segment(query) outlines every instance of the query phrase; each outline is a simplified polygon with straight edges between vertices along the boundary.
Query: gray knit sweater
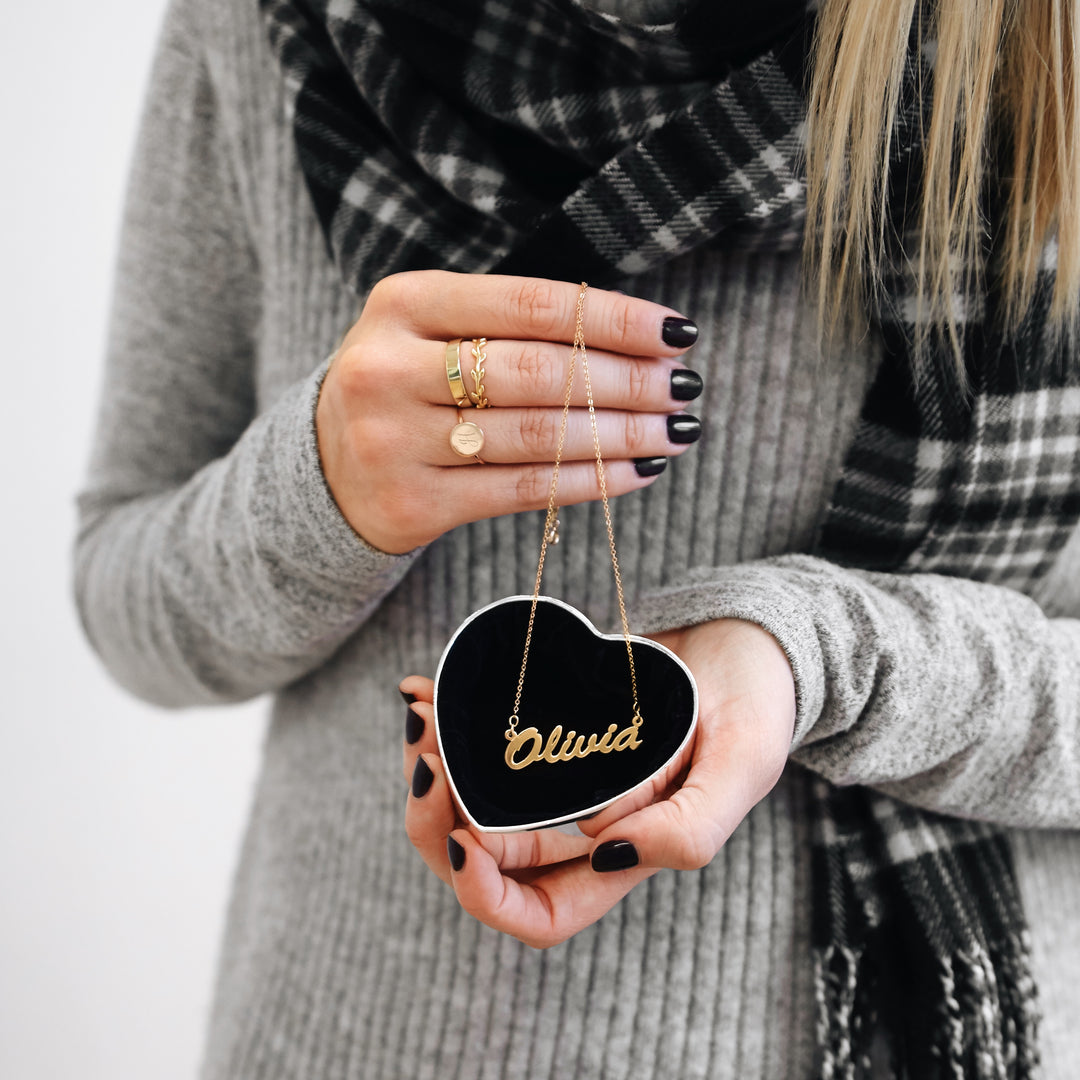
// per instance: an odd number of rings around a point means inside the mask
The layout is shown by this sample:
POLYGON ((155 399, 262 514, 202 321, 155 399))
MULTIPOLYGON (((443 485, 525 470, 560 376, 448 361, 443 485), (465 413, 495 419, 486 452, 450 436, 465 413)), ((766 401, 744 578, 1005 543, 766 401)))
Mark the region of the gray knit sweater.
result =
MULTIPOLYGON (((786 648, 797 677, 799 714, 793 766, 704 871, 656 875, 595 925, 560 947, 538 953, 471 920, 412 850, 403 832, 402 704, 394 686, 405 673, 431 673, 452 629, 478 605, 531 588, 541 520, 532 513, 461 527, 421 552, 391 557, 366 546, 340 516, 320 472, 312 414, 325 363, 357 309, 328 259, 284 118, 285 96, 254 2, 174 0, 160 44, 130 188, 96 443, 80 507, 76 593, 88 636, 117 680, 144 698, 172 707, 276 693, 261 774, 229 912, 204 1064, 205 1080, 376 1078, 705 1077, 802 1080, 811 1074, 814 1037, 809 945, 809 865, 803 766, 837 781, 867 783, 922 806, 1010 825, 1041 993, 1046 1076, 1066 1080, 1080 1062, 1080 832, 1080 599, 1080 533, 1034 596, 956 579, 847 572, 808 556, 877 358, 872 344, 818 360, 811 319, 800 303, 797 255, 695 254, 623 287, 688 313, 702 328, 689 363, 705 377, 702 440, 649 489, 615 501, 615 526, 635 633, 737 614, 765 625, 786 648)), ((604 524, 597 505, 564 511, 563 543, 549 554, 545 585, 605 627, 615 626, 604 524)))

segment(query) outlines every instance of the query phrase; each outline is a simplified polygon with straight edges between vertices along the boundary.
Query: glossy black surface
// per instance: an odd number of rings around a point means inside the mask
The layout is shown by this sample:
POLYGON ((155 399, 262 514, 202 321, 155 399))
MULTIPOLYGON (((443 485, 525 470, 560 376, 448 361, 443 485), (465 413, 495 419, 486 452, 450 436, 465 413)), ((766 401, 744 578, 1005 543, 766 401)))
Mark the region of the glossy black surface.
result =
POLYGON ((635 470, 639 476, 646 477, 658 475, 664 471, 667 465, 667 458, 660 455, 660 457, 634 459, 635 470))
POLYGON ((678 369, 672 372, 670 380, 670 391, 673 399, 681 401, 695 400, 703 391, 703 381, 699 373, 686 369, 678 369))
POLYGON ((678 414, 667 417, 667 425, 668 437, 671 442, 679 444, 686 444, 696 442, 700 437, 702 428, 700 420, 696 417, 684 414, 678 414))
POLYGON ((425 721, 411 708, 407 710, 405 725, 405 740, 407 744, 413 745, 419 741, 423 736, 425 728, 425 721))
MULTIPOLYGON (((506 764, 507 730, 522 660, 530 603, 527 598, 502 601, 465 624, 446 651, 439 673, 436 692, 436 716, 446 765, 460 798, 475 821, 488 828, 523 827, 582 815, 642 782, 667 763, 676 752, 695 721, 695 693, 685 670, 661 649, 648 643, 634 642, 633 647, 643 724, 638 748, 555 763, 538 761, 516 772, 506 764)), ((633 713, 629 667, 624 638, 602 638, 575 612, 542 598, 538 605, 520 712, 519 731, 534 725, 546 739, 556 724, 580 734, 603 734, 612 722, 621 730, 629 724, 633 713)))
POLYGON ((677 348, 683 348, 691 346, 697 341, 699 332, 695 323, 691 320, 676 316, 671 316, 664 319, 662 325, 662 339, 665 344, 677 348))
POLYGON ((422 757, 417 757, 411 781, 411 791, 414 798, 423 798, 430 789, 435 775, 422 757))
POLYGON ((591 865, 594 871, 601 873, 615 872, 631 868, 639 864, 639 855, 635 846, 631 841, 619 839, 606 842, 598 847, 593 853, 591 860, 591 865))

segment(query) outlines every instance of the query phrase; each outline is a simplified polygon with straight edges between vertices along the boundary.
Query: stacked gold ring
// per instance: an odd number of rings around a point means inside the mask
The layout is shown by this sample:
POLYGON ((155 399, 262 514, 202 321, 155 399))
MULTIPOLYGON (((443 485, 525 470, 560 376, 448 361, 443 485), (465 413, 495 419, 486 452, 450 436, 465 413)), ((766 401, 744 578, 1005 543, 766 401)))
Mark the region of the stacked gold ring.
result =
POLYGON ((462 457, 473 457, 478 462, 483 463, 478 453, 483 449, 484 437, 482 429, 474 422, 465 420, 460 410, 472 406, 482 409, 491 407, 484 384, 487 338, 472 338, 472 349, 473 367, 470 374, 474 389, 467 389, 462 375, 461 364, 461 351, 462 339, 456 338, 447 343, 445 354, 446 373, 451 394, 458 409, 458 423, 452 428, 449 441, 452 451, 462 457))
POLYGON ((461 338, 451 339, 447 344, 445 352, 445 365, 450 391, 456 405, 460 408, 470 406, 472 402, 461 375, 460 356, 461 338))
POLYGON ((471 374, 474 388, 468 391, 469 397, 475 407, 481 409, 490 407, 490 402, 486 395, 484 380, 486 373, 485 365, 487 338, 472 339, 472 347, 471 352, 474 362, 471 374))

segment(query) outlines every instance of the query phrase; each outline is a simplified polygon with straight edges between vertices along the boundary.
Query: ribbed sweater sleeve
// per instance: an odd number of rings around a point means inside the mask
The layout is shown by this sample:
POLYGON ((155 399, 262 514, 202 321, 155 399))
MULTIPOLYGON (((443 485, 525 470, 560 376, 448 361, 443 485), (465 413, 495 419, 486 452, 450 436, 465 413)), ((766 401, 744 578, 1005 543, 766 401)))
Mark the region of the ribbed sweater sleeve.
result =
POLYGON ((819 558, 793 555, 700 572, 693 580, 642 599, 634 625, 649 632, 734 616, 763 625, 784 647, 796 678, 798 718, 793 746, 793 758, 838 784, 864 784, 930 810, 1024 827, 1080 827, 1080 619, 1048 617, 1034 601, 1009 588, 930 574, 883 574, 846 570, 819 558))
POLYGON ((112 674, 132 692, 160 704, 176 706, 249 697, 290 683, 318 666, 364 621, 414 561, 377 552, 355 535, 336 507, 321 473, 313 413, 326 363, 290 387, 256 416, 253 365, 260 320, 260 285, 255 251, 246 232, 212 84, 183 4, 173 4, 160 37, 130 178, 107 350, 106 371, 90 468, 80 497, 75 578, 76 600, 87 634, 112 674))

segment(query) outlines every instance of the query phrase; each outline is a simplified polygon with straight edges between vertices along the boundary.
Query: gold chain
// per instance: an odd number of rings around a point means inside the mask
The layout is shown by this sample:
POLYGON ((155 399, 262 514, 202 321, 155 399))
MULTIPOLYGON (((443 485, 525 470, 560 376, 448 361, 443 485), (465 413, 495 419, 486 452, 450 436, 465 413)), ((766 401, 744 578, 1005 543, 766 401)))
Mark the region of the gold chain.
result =
POLYGON ((559 542, 559 526, 557 496, 559 472, 564 448, 577 359, 580 355, 587 397, 596 463, 596 471, 601 494, 622 627, 628 658, 634 709, 633 722, 637 725, 643 722, 640 712, 635 667, 607 491, 605 471, 601 453, 596 414, 584 338, 583 319, 587 283, 582 281, 577 302, 575 331, 564 398, 563 409, 541 546, 530 611, 523 657, 513 708, 506 734, 508 741, 516 735, 521 700, 543 571, 548 546, 559 542))

